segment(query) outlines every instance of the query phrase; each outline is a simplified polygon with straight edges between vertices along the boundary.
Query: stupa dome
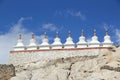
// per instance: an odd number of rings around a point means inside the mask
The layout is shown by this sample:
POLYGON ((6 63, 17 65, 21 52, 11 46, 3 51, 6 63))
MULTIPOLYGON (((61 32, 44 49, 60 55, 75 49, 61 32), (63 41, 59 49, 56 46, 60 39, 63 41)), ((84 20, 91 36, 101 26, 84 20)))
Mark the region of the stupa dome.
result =
POLYGON ((36 50, 37 48, 36 40, 34 38, 34 33, 32 33, 32 38, 30 39, 30 43, 27 48, 27 50, 36 50))
POLYGON ((83 29, 81 35, 79 38, 79 40, 77 44, 77 48, 83 48, 87 47, 87 42, 85 40, 84 33, 83 29))
POLYGON ((64 43, 64 48, 75 48, 75 45, 71 36, 71 32, 69 30, 68 34, 68 38, 66 40, 65 45, 64 43))
POLYGON ((109 47, 113 45, 113 41, 112 43, 110 36, 108 34, 108 30, 106 30, 106 35, 104 37, 103 47, 109 47))
POLYGON ((98 41, 98 37, 96 35, 96 30, 94 28, 94 37, 93 35, 92 40, 89 44, 89 47, 99 47, 100 46, 100 42, 98 41))
POLYGON ((61 49, 62 48, 62 44, 60 39, 58 35, 58 32, 56 32, 56 38, 54 40, 53 44, 51 45, 52 49, 61 49))
POLYGON ((19 34, 19 38, 15 47, 14 48, 15 51, 20 50, 25 50, 25 47, 23 43, 22 36, 23 35, 19 34))
POLYGON ((42 42, 40 46, 40 49, 50 49, 50 46, 48 42, 49 42, 47 36, 45 31, 44 36, 42 40, 42 42))

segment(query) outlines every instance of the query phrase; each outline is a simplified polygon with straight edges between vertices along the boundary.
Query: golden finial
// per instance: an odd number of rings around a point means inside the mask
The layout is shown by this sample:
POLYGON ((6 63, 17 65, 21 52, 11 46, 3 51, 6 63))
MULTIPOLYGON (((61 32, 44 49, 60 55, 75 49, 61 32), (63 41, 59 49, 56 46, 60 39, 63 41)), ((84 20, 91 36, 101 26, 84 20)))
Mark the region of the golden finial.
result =
POLYGON ((71 31, 68 31, 68 37, 71 37, 71 31))
POLYGON ((106 35, 108 35, 108 28, 106 31, 106 35))
POLYGON ((58 37, 58 32, 56 32, 56 37, 58 37))
POLYGON ((81 37, 82 36, 84 36, 84 30, 82 29, 81 37))
POLYGON ((96 36, 96 29, 94 29, 94 36, 96 36))
POLYGON ((47 38, 46 33, 45 31, 44 34, 44 38, 47 38))
POLYGON ((19 39, 22 39, 22 35, 20 33, 19 35, 19 39))
POLYGON ((34 33, 32 33, 32 39, 34 39, 34 33))

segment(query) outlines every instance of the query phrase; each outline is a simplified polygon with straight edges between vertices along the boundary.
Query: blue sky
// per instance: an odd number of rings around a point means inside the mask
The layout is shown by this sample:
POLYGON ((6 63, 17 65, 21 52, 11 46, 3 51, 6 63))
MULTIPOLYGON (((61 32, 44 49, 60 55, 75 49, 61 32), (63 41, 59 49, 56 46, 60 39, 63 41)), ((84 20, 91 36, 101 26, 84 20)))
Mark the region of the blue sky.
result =
POLYGON ((77 42, 79 37, 81 33, 81 30, 84 29, 86 39, 89 40, 93 35, 93 30, 96 29, 99 40, 100 41, 102 42, 105 34, 105 29, 107 28, 109 29, 109 33, 113 42, 118 45, 120 44, 120 1, 118 0, 18 0, 0 0, 0 38, 1 44, 0 49, 5 50, 1 56, 0 59, 0 63, 5 63, 7 62, 6 58, 8 58, 8 54, 9 52, 12 48, 16 42, 18 33, 22 33, 25 36, 26 44, 29 42, 30 36, 32 32, 35 33, 37 40, 39 44, 43 33, 46 32, 50 40, 50 43, 52 43, 55 36, 55 32, 58 31, 61 39, 64 44, 68 31, 70 30, 72 34, 73 39, 75 43, 77 42), (3 49, 3 45, 4 47, 6 49, 3 49), (4 58, 4 56, 7 56, 7 57, 4 58), (8 47, 5 46, 7 45, 8 47))

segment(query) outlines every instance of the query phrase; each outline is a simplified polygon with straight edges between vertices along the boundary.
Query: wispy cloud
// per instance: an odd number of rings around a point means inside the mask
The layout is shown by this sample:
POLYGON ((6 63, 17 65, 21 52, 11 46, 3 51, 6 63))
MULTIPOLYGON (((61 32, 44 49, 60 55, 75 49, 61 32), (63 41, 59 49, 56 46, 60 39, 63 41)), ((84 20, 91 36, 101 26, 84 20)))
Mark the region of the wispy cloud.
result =
POLYGON ((113 25, 109 25, 105 23, 101 26, 103 26, 105 30, 108 30, 113 28, 113 25))
POLYGON ((48 24, 44 24, 42 25, 42 29, 52 31, 58 31, 59 30, 56 25, 49 23, 48 24))
POLYGON ((67 14, 74 17, 78 17, 82 20, 86 20, 86 19, 85 15, 80 12, 81 11, 75 11, 69 10, 68 9, 67 14))
POLYGON ((120 29, 115 29, 115 38, 117 39, 115 39, 119 46, 120 44, 120 29))
MULTIPOLYGON (((17 41, 18 35, 20 32, 23 36, 24 44, 27 45, 29 44, 29 41, 31 37, 32 32, 31 32, 24 28, 23 22, 26 20, 28 20, 28 18, 20 18, 16 24, 15 22, 14 26, 13 24, 11 28, 7 33, 3 34, 0 35, 0 51, 1 49, 0 58, 0 63, 8 63, 9 55, 9 51, 12 50, 14 45, 16 45, 17 41)), ((42 37, 42 35, 39 36, 35 35, 35 37, 37 41, 41 41, 42 37)))
POLYGON ((64 10, 66 11, 57 11, 56 10, 55 15, 58 15, 66 17, 67 15, 67 17, 72 16, 70 17, 75 17, 79 18, 84 21, 85 19, 86 21, 86 17, 85 14, 84 14, 80 11, 68 10, 64 10))

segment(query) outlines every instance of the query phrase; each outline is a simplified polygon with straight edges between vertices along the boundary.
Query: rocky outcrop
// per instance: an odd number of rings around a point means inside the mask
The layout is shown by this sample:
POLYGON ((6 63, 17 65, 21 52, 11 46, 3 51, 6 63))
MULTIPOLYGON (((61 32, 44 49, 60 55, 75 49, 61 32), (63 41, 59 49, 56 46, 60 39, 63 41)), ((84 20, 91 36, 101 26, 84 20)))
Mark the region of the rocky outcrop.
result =
POLYGON ((16 66, 16 76, 11 78, 11 80, 120 80, 120 47, 116 48, 111 48, 107 50, 101 51, 104 53, 102 53, 98 56, 87 56, 81 57, 75 56, 77 57, 62 58, 55 60, 38 61, 22 65, 20 65, 16 66))
POLYGON ((0 64, 0 80, 7 80, 14 76, 15 76, 15 67, 12 65, 7 65, 3 64, 5 65, 0 64))

